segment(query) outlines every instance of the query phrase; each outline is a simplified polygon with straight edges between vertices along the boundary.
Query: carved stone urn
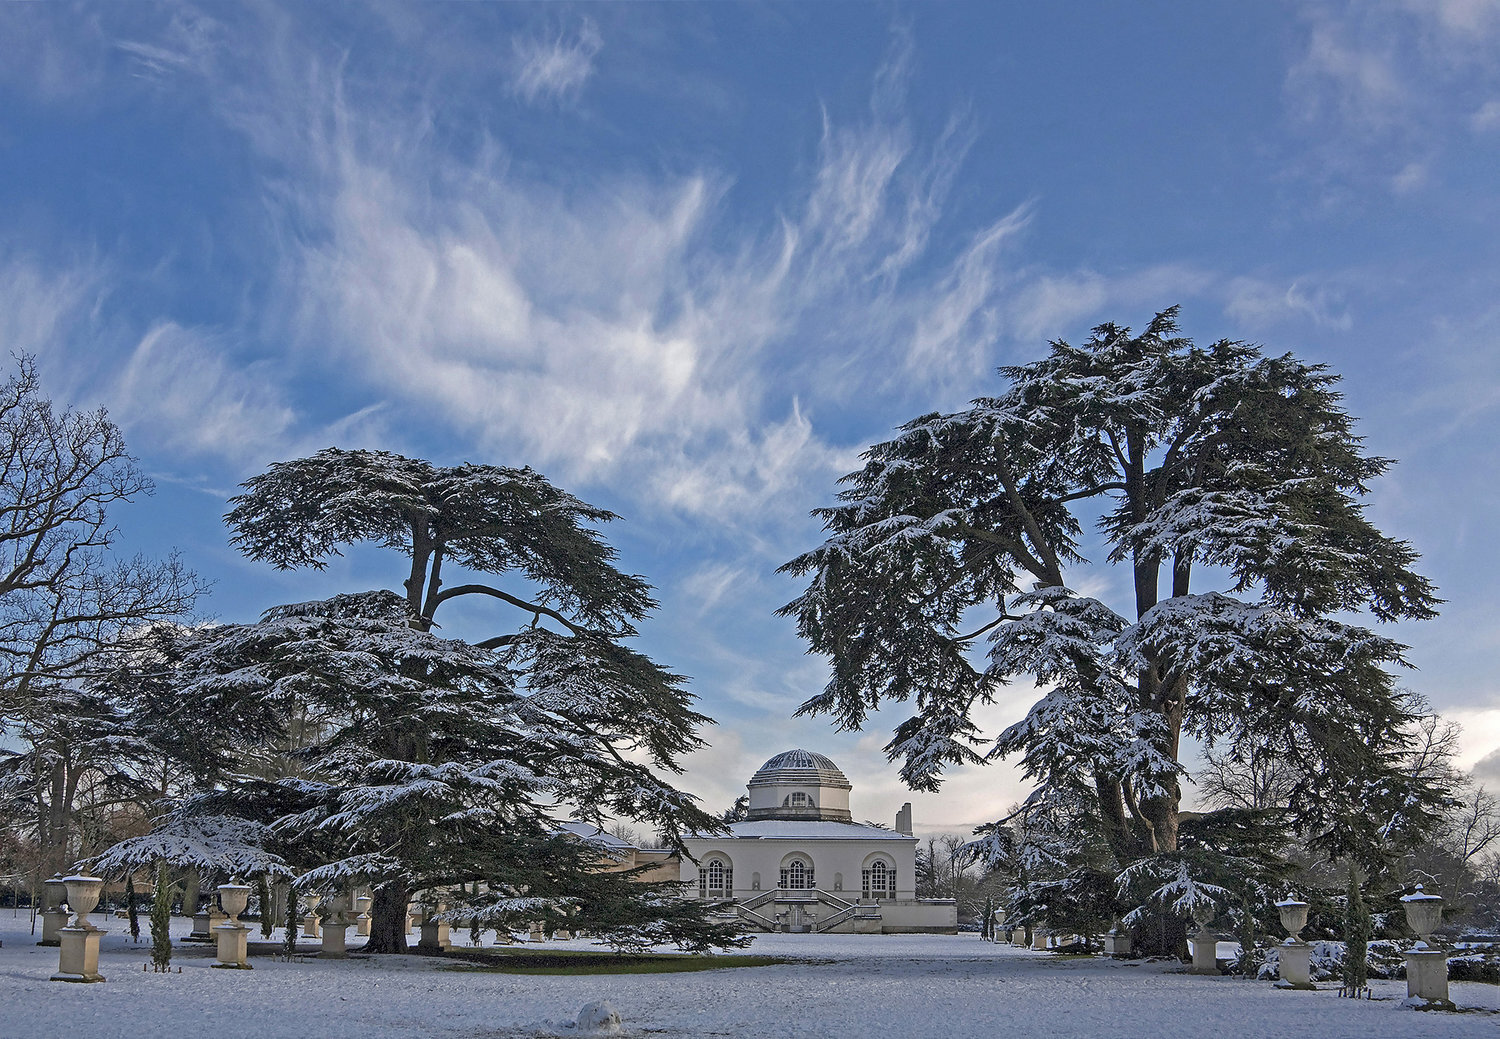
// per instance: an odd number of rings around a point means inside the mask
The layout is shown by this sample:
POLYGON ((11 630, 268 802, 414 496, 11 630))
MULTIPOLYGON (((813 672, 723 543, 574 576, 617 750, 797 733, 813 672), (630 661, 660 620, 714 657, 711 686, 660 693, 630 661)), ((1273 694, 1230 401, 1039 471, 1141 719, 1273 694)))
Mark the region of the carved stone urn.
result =
POLYGON ((247 907, 251 888, 247 885, 236 883, 232 882, 218 886, 219 901, 228 919, 212 928, 216 939, 217 961, 213 966, 223 969, 253 969, 247 961, 249 927, 240 923, 238 917, 247 907))
POLYGON ((1208 927, 1217 914, 1215 905, 1211 902, 1204 902, 1194 908, 1193 917, 1198 926, 1198 932, 1191 938, 1192 954, 1192 964, 1189 973, 1200 975, 1217 976, 1219 972, 1217 962, 1217 949, 1218 935, 1208 927))
POLYGON ((74 982, 101 982, 106 979, 97 972, 100 939, 104 931, 92 925, 87 919, 88 915, 97 905, 103 892, 104 882, 102 878, 83 875, 75 875, 63 879, 67 892, 68 906, 74 914, 72 922, 58 930, 60 955, 58 971, 50 980, 74 982))
POLYGON ((1300 939, 1300 931, 1307 925, 1309 904, 1289 895, 1284 901, 1276 903, 1282 925, 1289 932, 1289 936, 1279 947, 1280 978, 1276 987, 1287 989, 1310 990, 1314 988, 1310 975, 1311 946, 1300 939))
POLYGON ((42 912, 43 926, 42 937, 38 945, 54 947, 60 945, 59 930, 68 923, 68 911, 62 907, 68 899, 67 886, 61 873, 56 873, 52 878, 45 881, 43 885, 43 898, 44 908, 42 912))
POLYGON ((1441 896, 1427 893, 1420 883, 1413 893, 1403 896, 1401 900, 1409 927, 1418 935, 1418 940, 1404 955, 1407 967, 1408 995, 1405 1005, 1419 1009, 1456 1009, 1449 996, 1449 984, 1446 951, 1431 946, 1429 939, 1441 923, 1444 900, 1441 896))

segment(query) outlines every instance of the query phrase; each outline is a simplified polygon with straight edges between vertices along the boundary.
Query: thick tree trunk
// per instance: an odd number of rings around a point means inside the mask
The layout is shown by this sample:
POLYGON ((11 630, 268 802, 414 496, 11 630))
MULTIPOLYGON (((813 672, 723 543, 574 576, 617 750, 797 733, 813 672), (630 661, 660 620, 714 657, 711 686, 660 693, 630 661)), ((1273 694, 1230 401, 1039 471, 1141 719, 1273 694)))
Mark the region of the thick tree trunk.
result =
POLYGON ((183 915, 190 917, 196 914, 199 905, 200 897, 201 878, 199 872, 196 868, 190 868, 185 873, 183 884, 183 892, 182 909, 183 915))
POLYGON ((1143 914, 1144 919, 1135 925, 1132 936, 1134 950, 1137 955, 1174 957, 1184 961, 1190 960, 1187 936, 1187 922, 1185 918, 1148 907, 1143 914))
POLYGON ((410 893, 406 885, 393 882, 374 888, 370 912, 371 918, 369 940, 363 951, 369 953, 404 953, 408 951, 407 934, 407 909, 410 899, 410 893))

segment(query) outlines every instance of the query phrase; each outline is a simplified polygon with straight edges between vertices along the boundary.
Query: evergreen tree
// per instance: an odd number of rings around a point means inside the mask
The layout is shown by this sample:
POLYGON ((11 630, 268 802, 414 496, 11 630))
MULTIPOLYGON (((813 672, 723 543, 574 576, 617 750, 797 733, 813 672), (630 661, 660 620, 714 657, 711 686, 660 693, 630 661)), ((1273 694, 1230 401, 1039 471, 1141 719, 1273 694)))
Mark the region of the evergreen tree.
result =
POLYGON ((189 702, 231 690, 269 702, 294 703, 317 722, 320 738, 303 752, 300 776, 274 779, 241 778, 189 802, 187 813, 228 813, 265 825, 265 838, 286 860, 311 868, 298 879, 299 887, 330 892, 365 883, 374 888, 370 951, 406 951, 405 913, 412 891, 485 882, 495 904, 519 897, 561 905, 584 889, 591 892, 589 930, 644 927, 646 918, 678 915, 678 935, 688 943, 722 937, 694 902, 698 933, 678 911, 666 912, 660 887, 592 877, 599 863, 548 814, 559 801, 613 816, 647 820, 674 842, 684 828, 713 828, 714 820, 648 768, 621 753, 643 742, 654 718, 622 710, 621 699, 633 680, 631 655, 606 641, 586 642, 534 628, 500 649, 439 638, 414 625, 406 600, 386 591, 272 609, 259 624, 204 627, 185 644, 175 676, 189 702), (604 906, 607 891, 621 906, 604 906))
POLYGON ((296 954, 296 942, 300 917, 300 901, 296 891, 289 887, 287 893, 285 918, 283 922, 285 927, 281 951, 282 958, 289 963, 296 954))
MULTIPOLYGON (((321 567, 345 545, 373 541, 405 556, 400 615, 388 601, 379 606, 388 621, 424 635, 433 630, 437 611, 452 600, 475 595, 512 607, 517 623, 472 647, 501 654, 483 662, 489 674, 479 683, 494 696, 512 697, 524 719, 512 718, 512 701, 498 706, 484 696, 475 714, 496 706, 504 728, 519 720, 546 730, 542 745, 567 744, 555 760, 581 764, 575 780, 546 770, 528 771, 535 757, 510 736, 501 748, 481 742, 475 754, 518 763, 515 778, 475 777, 468 797, 489 786, 504 794, 500 799, 520 806, 541 786, 558 785, 585 796, 572 802, 595 814, 611 803, 617 815, 660 822, 670 837, 684 824, 713 826, 684 796, 654 778, 651 768, 677 772, 679 756, 702 744, 695 729, 708 719, 693 710, 682 679, 628 646, 636 626, 656 605, 646 581, 614 567, 615 552, 595 527, 616 517, 568 494, 531 469, 469 464, 443 467, 385 452, 328 450, 279 464, 247 482, 225 519, 241 552, 280 568, 321 567)), ((396 743, 389 760, 424 768, 433 760, 421 731, 392 735, 382 705, 330 713, 331 746, 356 743, 368 736, 371 747, 396 743)), ((397 883, 375 890, 370 951, 404 951, 405 891, 397 883)), ((429 667, 442 671, 462 653, 427 660, 425 647, 404 647, 397 642, 383 658, 416 687, 441 688, 448 678, 430 682, 429 667)), ((445 747, 462 746, 462 734, 445 733, 445 747)), ((416 836, 397 826, 404 847, 416 836)), ((413 703, 403 718, 427 713, 413 703)), ((414 771, 406 773, 416 790, 423 788, 414 771)), ((384 774, 379 783, 402 781, 384 774)), ((517 809, 528 820, 538 813, 517 809)))
POLYGON ((1368 985, 1368 943, 1373 934, 1373 922, 1364 902, 1361 888, 1355 869, 1350 869, 1344 919, 1344 936, 1346 947, 1346 954, 1343 970, 1344 989, 1352 996, 1357 997, 1358 991, 1368 985))
POLYGON ((1391 461, 1366 455, 1327 368, 1230 340, 1201 347, 1178 335, 1175 307, 1158 315, 1141 334, 1106 323, 1079 347, 1058 340, 1041 361, 1000 369, 1008 387, 959 413, 923 415, 865 453, 865 467, 845 478, 836 505, 818 510, 830 537, 782 569, 812 578, 805 592, 783 608, 813 649, 830 656, 833 679, 799 713, 830 713, 842 727, 859 728, 888 700, 915 705, 886 748, 910 786, 932 791, 948 766, 1016 754, 1041 789, 1089 790, 1117 866, 1178 850, 1182 738, 1195 737, 1209 745, 1253 735, 1296 768, 1288 803, 1296 828, 1325 854, 1364 854, 1385 835, 1429 826, 1442 795, 1398 766, 1413 708, 1391 679, 1405 647, 1348 619, 1361 611, 1380 621, 1431 617, 1438 603, 1410 545, 1384 535, 1366 519, 1360 500, 1391 461), (1084 518, 1092 507, 1107 559, 1128 574, 1132 603, 1125 613, 1068 586, 1069 573, 1084 560, 1084 518), (1048 689, 1022 721, 993 738, 979 731, 973 714, 1024 676, 1048 689))
POLYGON ((172 897, 173 893, 168 864, 164 858, 157 861, 150 920, 150 927, 152 943, 152 959, 154 970, 165 973, 170 963, 172 950, 170 931, 172 897))
POLYGON ((125 881, 125 896, 127 904, 127 911, 130 934, 133 942, 139 942, 140 930, 137 897, 133 881, 133 874, 127 874, 125 881))
POLYGON ((263 938, 268 939, 272 936, 274 927, 272 901, 267 875, 263 873, 258 876, 257 887, 257 895, 259 906, 260 929, 263 938))

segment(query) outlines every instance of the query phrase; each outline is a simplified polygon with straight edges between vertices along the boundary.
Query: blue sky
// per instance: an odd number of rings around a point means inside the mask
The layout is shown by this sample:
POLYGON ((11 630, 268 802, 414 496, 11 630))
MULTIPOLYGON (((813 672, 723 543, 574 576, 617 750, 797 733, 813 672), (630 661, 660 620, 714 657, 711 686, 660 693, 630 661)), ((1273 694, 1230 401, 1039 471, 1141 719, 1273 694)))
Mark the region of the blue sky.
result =
MULTIPOLYGON (((789 715, 825 678, 774 610, 797 591, 773 570, 819 536, 809 516, 865 446, 905 419, 997 389, 994 371, 1108 319, 1138 326, 1174 302, 1194 338, 1246 338, 1334 365, 1372 451, 1402 460, 1373 493, 1369 511, 1388 532, 1413 540, 1448 603, 1440 620, 1398 629, 1419 669, 1408 682, 1466 728, 1464 759, 1500 780, 1496 487, 1500 400, 1500 68, 1497 0, 1371 0, 1365 3, 769 5, 7 5, 0 8, 0 345, 35 354, 54 398, 109 407, 159 492, 119 514, 125 548, 160 553, 175 547, 216 586, 206 611, 240 621, 273 604, 400 582, 398 559, 357 550, 322 574, 279 574, 235 556, 220 521, 226 495, 269 462, 330 446, 379 447, 445 462, 527 463, 625 518, 609 530, 627 568, 650 577, 663 603, 642 644, 692 681, 717 726, 684 781, 714 808, 728 803, 761 760, 797 744, 831 754, 854 780, 855 814, 888 821, 909 798, 920 828, 959 829, 992 817, 1022 790, 1008 766, 959 772, 939 796, 904 793, 880 751, 893 717, 858 735, 789 715)), ((446 619, 450 634, 487 635, 500 618, 477 606, 446 619)), ((986 720, 1001 725, 1025 712, 1028 690, 986 720)), ((1084 578, 1104 598, 1119 592, 1103 569, 1084 578)))

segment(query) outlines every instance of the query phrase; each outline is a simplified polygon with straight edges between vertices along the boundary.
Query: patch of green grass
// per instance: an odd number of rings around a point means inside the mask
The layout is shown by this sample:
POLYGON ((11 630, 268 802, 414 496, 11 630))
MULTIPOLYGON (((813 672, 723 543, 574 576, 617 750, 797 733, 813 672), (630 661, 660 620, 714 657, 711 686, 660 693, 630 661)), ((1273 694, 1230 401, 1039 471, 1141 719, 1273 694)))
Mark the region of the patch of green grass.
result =
POLYGON ((586 951, 539 951, 520 949, 455 950, 448 954, 468 961, 462 966, 454 965, 451 970, 527 974, 583 975, 668 973, 769 966, 810 961, 782 957, 744 954, 704 955, 678 954, 621 954, 586 951))

